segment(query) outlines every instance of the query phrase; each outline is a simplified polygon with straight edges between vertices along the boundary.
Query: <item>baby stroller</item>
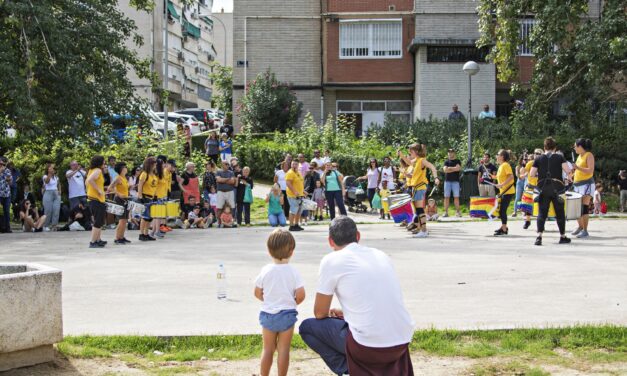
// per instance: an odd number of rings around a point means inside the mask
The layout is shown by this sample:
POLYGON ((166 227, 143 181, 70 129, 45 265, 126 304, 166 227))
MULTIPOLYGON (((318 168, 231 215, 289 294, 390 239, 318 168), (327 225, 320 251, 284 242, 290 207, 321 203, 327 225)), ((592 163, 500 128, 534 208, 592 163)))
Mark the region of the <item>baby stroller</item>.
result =
POLYGON ((360 212, 367 212, 368 208, 363 202, 367 200, 367 194, 365 190, 355 176, 345 176, 343 182, 346 189, 346 195, 345 199, 349 211, 360 212))

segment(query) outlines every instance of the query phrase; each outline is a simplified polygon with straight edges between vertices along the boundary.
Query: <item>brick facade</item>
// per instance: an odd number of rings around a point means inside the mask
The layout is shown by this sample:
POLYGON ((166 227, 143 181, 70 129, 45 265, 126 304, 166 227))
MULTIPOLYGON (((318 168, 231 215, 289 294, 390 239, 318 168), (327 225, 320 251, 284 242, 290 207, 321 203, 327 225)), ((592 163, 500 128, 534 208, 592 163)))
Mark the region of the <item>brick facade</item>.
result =
MULTIPOLYGON (((325 56, 325 83, 413 83, 413 55, 404 48, 409 45, 413 37, 413 16, 406 15, 402 17, 403 28, 402 57, 397 59, 340 59, 339 52, 339 22, 325 22, 326 35, 325 56)), ((380 19, 389 17, 372 16, 368 17, 380 19)))
POLYGON ((400 11, 413 11, 413 0, 325 0, 326 9, 323 11, 331 13, 338 12, 377 12, 400 11))

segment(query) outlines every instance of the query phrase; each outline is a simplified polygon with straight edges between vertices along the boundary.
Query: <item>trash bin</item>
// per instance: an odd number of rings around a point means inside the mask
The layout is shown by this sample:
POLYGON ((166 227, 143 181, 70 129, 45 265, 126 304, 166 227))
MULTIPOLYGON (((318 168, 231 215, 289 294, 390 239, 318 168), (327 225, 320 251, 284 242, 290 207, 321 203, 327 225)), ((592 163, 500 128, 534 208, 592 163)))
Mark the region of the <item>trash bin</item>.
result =
POLYGON ((460 198, 462 203, 469 204, 471 196, 479 196, 479 190, 477 181, 478 177, 478 170, 470 168, 463 170, 461 182, 461 189, 460 198))

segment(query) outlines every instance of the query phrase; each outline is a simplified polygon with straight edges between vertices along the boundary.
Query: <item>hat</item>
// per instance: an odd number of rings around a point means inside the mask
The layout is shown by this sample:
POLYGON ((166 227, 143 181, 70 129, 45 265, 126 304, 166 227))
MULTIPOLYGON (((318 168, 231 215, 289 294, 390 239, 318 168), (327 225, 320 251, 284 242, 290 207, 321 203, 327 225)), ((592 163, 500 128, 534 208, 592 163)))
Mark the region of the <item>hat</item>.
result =
POLYGON ((455 152, 455 149, 451 148, 450 149, 449 147, 448 152, 455 152))
POLYGON ((174 167, 176 167, 176 161, 174 159, 170 159, 166 162, 169 164, 174 167))

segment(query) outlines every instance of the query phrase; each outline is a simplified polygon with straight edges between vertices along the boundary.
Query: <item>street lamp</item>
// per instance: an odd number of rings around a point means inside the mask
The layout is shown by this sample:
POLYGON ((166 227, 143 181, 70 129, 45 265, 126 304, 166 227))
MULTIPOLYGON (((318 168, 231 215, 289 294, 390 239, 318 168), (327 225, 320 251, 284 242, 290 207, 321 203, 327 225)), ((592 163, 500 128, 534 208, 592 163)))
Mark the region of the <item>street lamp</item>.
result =
POLYGON ((211 18, 218 21, 222 26, 224 30, 224 65, 226 68, 227 64, 227 50, 228 52, 227 43, 227 29, 224 23, 221 19, 216 17, 211 14, 204 14, 200 13, 202 14, 197 14, 196 17, 206 17, 211 18))
POLYGON ((471 168, 472 164, 472 145, 471 136, 472 102, 472 76, 477 74, 480 70, 479 66, 476 62, 472 61, 467 61, 463 67, 463 71, 468 75, 469 79, 469 106, 467 120, 468 144, 468 153, 467 168, 471 168))

